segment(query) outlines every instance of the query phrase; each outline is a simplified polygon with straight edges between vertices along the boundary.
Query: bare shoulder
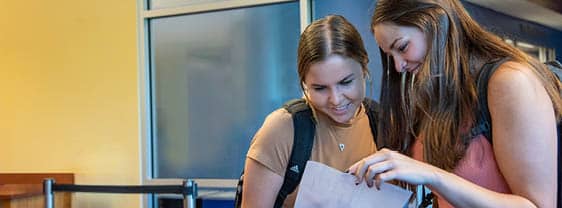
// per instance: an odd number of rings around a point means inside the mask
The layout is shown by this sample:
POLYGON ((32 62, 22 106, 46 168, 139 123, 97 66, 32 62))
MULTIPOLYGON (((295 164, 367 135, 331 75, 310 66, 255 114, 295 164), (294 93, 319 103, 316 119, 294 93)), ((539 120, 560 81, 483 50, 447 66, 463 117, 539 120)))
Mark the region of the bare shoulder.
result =
MULTIPOLYGON (((525 133, 529 133, 528 138, 541 138, 534 132, 528 129, 542 130, 545 131, 554 126, 555 122, 554 109, 549 95, 540 80, 531 68, 525 64, 514 62, 506 62, 500 66, 490 79, 488 83, 488 105, 491 117, 492 123, 496 127, 494 134, 498 135, 499 131, 506 131, 500 134, 505 133, 506 138, 512 138, 518 135, 521 136, 525 133)), ((494 141, 502 137, 495 138, 494 141)))
POLYGON ((496 101, 501 103, 510 101, 512 102, 518 100, 518 98, 531 99, 536 96, 540 96, 545 91, 543 86, 534 72, 528 65, 521 63, 510 61, 508 61, 499 66, 496 72, 493 74, 488 83, 488 95, 489 101, 496 101))
POLYGON ((500 66, 490 79, 488 83, 488 105, 492 122, 493 148, 498 166, 513 193, 527 199, 538 207, 554 207, 556 196, 556 184, 551 182, 556 180, 556 172, 551 170, 556 169, 556 123, 554 109, 550 98, 543 85, 531 67, 525 64, 514 62, 506 62, 500 66))
MULTIPOLYGON (((511 138, 518 134, 524 133, 514 129, 527 129, 531 128, 538 129, 543 129, 549 127, 555 123, 554 111, 551 100, 545 88, 537 76, 529 66, 515 62, 506 62, 500 66, 490 79, 488 83, 488 106, 493 125, 507 131, 506 138, 511 138)), ((533 131, 525 131, 525 133, 531 133, 533 131)), ((495 134, 500 130, 496 128, 495 134)))

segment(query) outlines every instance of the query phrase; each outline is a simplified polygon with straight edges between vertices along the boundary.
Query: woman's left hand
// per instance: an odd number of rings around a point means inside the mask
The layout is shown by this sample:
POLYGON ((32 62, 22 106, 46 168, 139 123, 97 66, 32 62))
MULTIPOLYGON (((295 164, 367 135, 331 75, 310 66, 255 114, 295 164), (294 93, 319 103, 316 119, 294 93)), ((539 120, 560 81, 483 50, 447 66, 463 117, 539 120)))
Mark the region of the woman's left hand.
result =
POLYGON ((383 148, 375 153, 357 162, 347 170, 356 177, 356 182, 357 184, 361 183, 364 179, 369 187, 375 185, 378 189, 381 183, 386 181, 397 180, 409 183, 410 184, 419 184, 430 185, 434 183, 438 180, 438 174, 436 173, 444 171, 436 167, 428 164, 391 150, 383 148))

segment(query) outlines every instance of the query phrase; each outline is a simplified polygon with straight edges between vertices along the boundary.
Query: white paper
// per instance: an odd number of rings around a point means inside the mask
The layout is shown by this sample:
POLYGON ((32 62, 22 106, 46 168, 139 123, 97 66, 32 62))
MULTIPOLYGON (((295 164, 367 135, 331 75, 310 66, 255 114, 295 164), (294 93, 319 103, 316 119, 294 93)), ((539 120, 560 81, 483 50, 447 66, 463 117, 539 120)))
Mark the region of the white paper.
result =
POLYGON ((295 208, 311 208, 315 207, 330 208, 334 208, 347 207, 351 208, 374 207, 394 207, 401 208, 406 206, 410 197, 412 192, 391 184, 386 183, 382 183, 379 191, 374 186, 370 189, 365 182, 355 186, 355 177, 347 173, 340 172, 340 171, 320 163, 312 161, 308 161, 305 170, 304 174, 299 186, 297 198, 295 204, 295 208))

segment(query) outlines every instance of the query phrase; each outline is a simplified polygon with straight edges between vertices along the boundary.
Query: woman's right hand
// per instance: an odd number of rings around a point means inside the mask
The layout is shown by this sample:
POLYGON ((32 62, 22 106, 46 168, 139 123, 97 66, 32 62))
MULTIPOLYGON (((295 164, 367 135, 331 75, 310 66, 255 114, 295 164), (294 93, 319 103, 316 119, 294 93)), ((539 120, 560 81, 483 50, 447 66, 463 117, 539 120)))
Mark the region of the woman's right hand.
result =
POLYGON ((429 164, 419 161, 407 156, 391 150, 384 148, 375 153, 357 162, 347 170, 356 177, 356 183, 359 184, 364 180, 370 188, 374 185, 379 188, 381 183, 386 181, 397 180, 409 183, 415 185, 421 184, 428 185, 435 184, 438 180, 438 172, 443 172, 443 170, 429 164))

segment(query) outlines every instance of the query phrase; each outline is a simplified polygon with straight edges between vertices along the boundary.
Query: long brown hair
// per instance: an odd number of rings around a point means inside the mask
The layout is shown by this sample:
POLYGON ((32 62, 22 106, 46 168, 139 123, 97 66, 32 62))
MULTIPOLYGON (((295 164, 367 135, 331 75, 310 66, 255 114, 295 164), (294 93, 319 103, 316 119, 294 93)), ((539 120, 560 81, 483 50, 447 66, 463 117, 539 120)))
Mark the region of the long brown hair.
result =
POLYGON ((452 170, 463 156, 470 138, 463 137, 462 133, 471 127, 474 123, 478 98, 475 79, 484 63, 508 57, 513 61, 528 65, 540 79, 551 99, 558 119, 562 108, 562 102, 560 98, 560 83, 547 68, 535 59, 514 47, 507 44, 493 34, 484 29, 472 19, 458 0, 379 0, 372 18, 371 28, 382 22, 388 22, 401 26, 410 26, 417 27, 425 34, 428 47, 424 63, 417 74, 401 74, 390 68, 394 65, 392 57, 381 51, 383 67, 383 81, 381 89, 381 118, 379 127, 378 144, 410 155, 412 145, 417 137, 423 138, 424 158, 429 163, 446 170, 452 170))
POLYGON ((302 34, 299 41, 297 63, 298 61, 298 72, 301 88, 303 88, 303 84, 311 65, 326 59, 331 55, 337 54, 347 58, 353 59, 359 63, 365 76, 369 74, 367 65, 369 61, 367 53, 364 47, 363 42, 359 33, 352 24, 343 17, 338 15, 330 15, 315 21, 308 25, 302 34))

